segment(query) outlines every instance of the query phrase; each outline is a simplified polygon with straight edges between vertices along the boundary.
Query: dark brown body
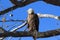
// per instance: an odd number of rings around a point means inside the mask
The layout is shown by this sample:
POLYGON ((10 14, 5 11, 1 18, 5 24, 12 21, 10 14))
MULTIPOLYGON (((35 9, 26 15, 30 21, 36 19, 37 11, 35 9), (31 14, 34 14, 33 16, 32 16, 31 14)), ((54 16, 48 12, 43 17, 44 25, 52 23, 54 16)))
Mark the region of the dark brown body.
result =
POLYGON ((35 14, 29 14, 27 20, 28 18, 27 23, 28 21, 28 27, 29 31, 34 31, 34 30, 38 31, 39 27, 39 19, 37 15, 35 14))

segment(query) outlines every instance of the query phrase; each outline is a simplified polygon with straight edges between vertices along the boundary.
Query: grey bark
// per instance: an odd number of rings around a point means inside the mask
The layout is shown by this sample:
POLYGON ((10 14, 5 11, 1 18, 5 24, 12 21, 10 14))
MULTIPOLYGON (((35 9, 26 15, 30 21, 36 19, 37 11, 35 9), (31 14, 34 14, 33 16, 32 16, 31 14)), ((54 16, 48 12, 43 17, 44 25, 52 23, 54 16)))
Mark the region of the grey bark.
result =
MULTIPOLYGON (((10 32, 0 33, 0 37, 10 37, 8 36, 17 37, 32 37, 33 31, 32 33, 25 31, 21 31, 19 32, 10 32)), ((57 30, 52 30, 44 32, 40 32, 36 33, 38 34, 37 38, 43 38, 55 36, 60 35, 60 29, 55 29, 57 30)))

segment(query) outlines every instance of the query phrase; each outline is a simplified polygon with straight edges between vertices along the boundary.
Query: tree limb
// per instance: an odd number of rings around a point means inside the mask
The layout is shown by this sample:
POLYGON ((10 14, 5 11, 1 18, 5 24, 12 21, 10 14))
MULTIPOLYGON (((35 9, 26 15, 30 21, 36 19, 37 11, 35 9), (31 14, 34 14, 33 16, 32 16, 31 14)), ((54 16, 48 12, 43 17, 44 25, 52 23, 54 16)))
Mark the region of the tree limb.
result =
MULTIPOLYGON (((31 37, 33 33, 34 32, 30 33, 32 32, 21 31, 19 32, 10 32, 0 33, 0 37, 10 37, 8 36, 17 37, 31 37)), ((54 36, 60 35, 60 29, 55 29, 57 30, 52 30, 44 32, 38 32, 38 34, 37 38, 44 38, 54 36)))
POLYGON ((27 24, 26 20, 24 23, 17 27, 11 30, 10 31, 10 32, 14 32, 19 29, 23 27, 27 24))
MULTIPOLYGON (((6 20, 5 22, 25 22, 25 20, 6 20)), ((4 22, 3 21, 0 20, 0 22, 4 22)))
POLYGON ((41 18, 53 18, 59 20, 60 20, 60 16, 58 16, 50 14, 43 14, 37 13, 38 17, 41 18))
POLYGON ((60 0, 43 0, 44 2, 49 3, 55 5, 60 6, 60 0))
MULTIPOLYGON (((9 8, 2 11, 0 11, 0 15, 2 15, 8 13, 10 11, 17 9, 15 8, 23 7, 31 3, 36 2, 41 0, 29 0, 31 1, 27 0, 23 2, 23 1, 18 2, 20 1, 14 0, 9 0, 14 4, 16 5, 14 6, 9 8), (12 9, 13 10, 11 10, 11 9, 12 9)), ((44 2, 56 5, 60 6, 60 1, 58 0, 43 0, 44 2)))
MULTIPOLYGON (((4 33, 8 31, 5 31, 1 26, 0 29, 0 33, 4 33)), ((0 40, 3 40, 4 38, 5 37, 0 37, 0 40)))
POLYGON ((15 0, 10 0, 12 3, 18 6, 22 6, 22 7, 31 3, 39 1, 40 0, 23 0, 19 1, 15 0))
POLYGON ((2 11, 0 11, 0 15, 2 15, 8 13, 8 12, 16 9, 16 8, 23 7, 31 3, 38 1, 39 0, 30 0, 29 2, 29 0, 22 2, 23 1, 19 2, 17 0, 13 1, 15 0, 9 0, 13 3, 16 3, 18 5, 14 5, 14 6, 9 8, 2 11))
POLYGON ((17 8, 19 8, 19 6, 15 6, 11 7, 2 11, 0 11, 0 15, 2 15, 8 13, 8 12, 16 9, 17 8))

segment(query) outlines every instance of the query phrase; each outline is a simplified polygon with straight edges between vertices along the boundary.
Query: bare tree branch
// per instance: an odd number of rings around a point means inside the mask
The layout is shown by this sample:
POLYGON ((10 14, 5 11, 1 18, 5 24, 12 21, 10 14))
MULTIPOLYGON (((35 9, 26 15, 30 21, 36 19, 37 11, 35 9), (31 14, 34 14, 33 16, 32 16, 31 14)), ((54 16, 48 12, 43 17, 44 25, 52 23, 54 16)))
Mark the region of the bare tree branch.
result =
POLYGON ((1 26, 0 29, 0 33, 2 33, 6 32, 1 26))
POLYGON ((2 15, 8 13, 8 12, 16 9, 17 8, 19 8, 19 6, 15 6, 11 7, 2 11, 0 11, 0 15, 2 15))
POLYGON ((11 30, 10 31, 10 32, 14 32, 19 29, 23 27, 27 24, 26 20, 24 23, 17 27, 11 30))
POLYGON ((49 3, 55 5, 60 6, 60 0, 43 0, 44 2, 49 3))
MULTIPOLYGON (((2 11, 0 11, 0 15, 2 15, 8 13, 10 11, 17 9, 15 8, 23 7, 31 3, 36 2, 41 0, 29 0, 21 1, 13 0, 9 0, 14 4, 16 5, 14 6, 9 8, 2 11), (11 10, 11 9, 12 9, 13 10, 11 10)), ((60 0, 43 0, 44 2, 56 5, 60 6, 60 0)))
MULTIPOLYGON (((25 20, 6 20, 5 22, 25 22, 25 20)), ((1 28, 0 29, 1 34, 3 31, 2 30, 4 30, 5 33, 6 31, 5 30, 1 28)), ((6 37, 0 37, 0 40, 2 40, 6 37)), ((15 28, 17 30, 12 29, 14 30, 11 30, 11 32, 18 30, 15 28)), ((0 21, 0 22, 4 22, 3 21, 0 21)), ((19 27, 21 28, 20 25, 19 27)), ((23 26, 24 26, 24 25, 23 24, 23 26)))
MULTIPOLYGON (((25 20, 6 20, 5 22, 25 22, 25 20)), ((3 21, 0 20, 0 22, 4 22, 3 21)))
MULTIPOLYGON (((8 36, 17 37, 31 37, 33 33, 34 32, 30 33, 32 32, 21 31, 19 32, 10 32, 0 33, 0 37, 10 37, 8 36)), ((38 34, 37 38, 44 38, 54 36, 60 35, 60 29, 55 29, 57 30, 52 30, 44 32, 38 32, 38 34)))
POLYGON ((19 0, 21 1, 14 0, 10 0, 12 3, 18 6, 22 6, 22 7, 31 3, 39 1, 40 0, 19 0))
MULTIPOLYGON (((0 33, 4 33, 8 31, 5 31, 1 26, 0 29, 0 33)), ((3 40, 4 38, 5 37, 0 37, 0 40, 3 40)))
POLYGON ((30 0, 29 2, 29 0, 22 2, 24 1, 19 1, 19 2, 16 0, 9 0, 13 3, 14 3, 18 4, 14 6, 9 8, 2 11, 0 11, 0 15, 2 15, 8 13, 8 12, 16 9, 16 8, 23 7, 31 3, 38 1, 39 0, 30 0))
POLYGON ((43 18, 53 18, 59 20, 60 20, 60 16, 58 16, 50 14, 43 14, 37 13, 38 17, 43 18))

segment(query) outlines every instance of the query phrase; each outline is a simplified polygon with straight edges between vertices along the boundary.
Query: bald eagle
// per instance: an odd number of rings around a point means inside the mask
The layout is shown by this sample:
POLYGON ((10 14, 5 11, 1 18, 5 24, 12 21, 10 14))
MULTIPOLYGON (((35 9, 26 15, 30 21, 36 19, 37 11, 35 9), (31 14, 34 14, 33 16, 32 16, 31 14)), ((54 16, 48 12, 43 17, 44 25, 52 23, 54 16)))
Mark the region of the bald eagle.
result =
POLYGON ((33 32, 34 36, 33 34, 34 40, 36 40, 37 33, 39 28, 39 19, 37 13, 36 15, 31 7, 30 10, 29 8, 27 12, 28 12, 27 24, 28 22, 28 28, 30 32, 33 32))

